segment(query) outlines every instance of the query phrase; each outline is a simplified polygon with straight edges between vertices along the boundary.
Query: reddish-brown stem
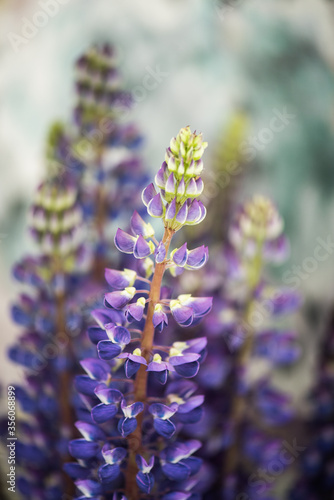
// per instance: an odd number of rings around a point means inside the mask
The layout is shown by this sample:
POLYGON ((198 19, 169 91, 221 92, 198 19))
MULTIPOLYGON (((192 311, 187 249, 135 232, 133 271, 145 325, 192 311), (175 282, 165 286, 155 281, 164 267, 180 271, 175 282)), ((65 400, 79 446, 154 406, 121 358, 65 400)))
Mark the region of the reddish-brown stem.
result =
MULTIPOLYGON (((160 301, 161 285, 166 266, 166 261, 156 265, 150 289, 147 316, 141 339, 141 347, 142 355, 148 363, 149 361, 153 345, 154 335, 153 316, 155 305, 160 301)), ((137 429, 128 437, 129 451, 128 465, 126 473, 126 495, 129 500, 138 500, 140 495, 136 481, 137 467, 135 459, 137 453, 141 453, 143 448, 142 443, 142 434, 143 412, 137 416, 137 429)), ((142 364, 136 376, 135 383, 134 400, 146 403, 147 398, 147 385, 148 373, 145 366, 142 364)), ((165 227, 163 239, 167 254, 174 231, 165 227)))
MULTIPOLYGON (((97 210, 96 214, 95 225, 98 235, 99 241, 104 242, 104 237, 107 207, 106 200, 106 195, 105 188, 101 182, 98 187, 96 199, 96 204, 97 210)), ((105 268, 107 267, 106 260, 103 256, 99 255, 95 255, 94 270, 93 274, 96 280, 99 281, 103 280, 105 268)), ((98 148, 96 159, 97 164, 99 169, 102 170, 102 149, 98 148)))

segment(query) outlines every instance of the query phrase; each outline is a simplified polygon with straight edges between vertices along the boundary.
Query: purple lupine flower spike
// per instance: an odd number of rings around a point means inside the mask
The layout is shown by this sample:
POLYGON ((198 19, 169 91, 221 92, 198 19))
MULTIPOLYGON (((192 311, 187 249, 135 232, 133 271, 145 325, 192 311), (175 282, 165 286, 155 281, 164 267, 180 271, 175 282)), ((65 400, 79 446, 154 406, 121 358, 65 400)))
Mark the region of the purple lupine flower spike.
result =
POLYGON ((196 441, 169 446, 169 442, 185 425, 198 423, 202 416, 203 396, 196 394, 196 384, 189 387, 186 382, 197 374, 206 352, 206 339, 202 337, 184 341, 176 339, 171 346, 168 328, 171 314, 174 331, 175 321, 184 327, 199 322, 212 308, 212 299, 208 297, 194 297, 185 293, 173 299, 167 288, 161 286, 165 269, 191 271, 201 268, 208 260, 208 249, 204 246, 189 251, 186 242, 174 249, 170 248, 173 235, 185 225, 198 223, 206 212, 198 199, 203 184, 199 177, 204 167, 201 158, 206 146, 201 136, 191 132, 189 127, 181 130, 167 150, 165 161, 155 177, 156 188, 152 183, 143 190, 142 199, 150 217, 163 219, 164 233, 161 242, 157 242, 152 225, 144 220, 136 211, 131 218, 131 234, 120 229, 116 232, 115 245, 121 252, 132 255, 137 261, 136 270, 127 268, 122 271, 107 269, 104 276, 112 290, 107 292, 104 299, 106 313, 99 309, 92 313, 99 326, 89 328, 89 337, 96 346, 100 364, 84 363, 87 375, 77 379, 76 385, 90 414, 82 412, 90 425, 101 427, 106 439, 93 427, 82 427, 86 439, 99 438, 99 448, 89 446, 88 450, 81 449, 84 445, 73 445, 80 448, 79 453, 94 457, 92 483, 79 483, 89 496, 99 485, 110 493, 124 488, 126 498, 138 498, 141 493, 152 499, 155 491, 168 498, 192 497, 191 489, 197 484, 201 460, 190 455, 200 447, 196 441), (155 345, 155 337, 164 331, 165 345, 155 345), (149 450, 153 454, 149 458, 141 454, 149 450), (116 443, 114 448, 107 443, 108 439, 116 443), (139 288, 139 282, 145 283, 139 288))

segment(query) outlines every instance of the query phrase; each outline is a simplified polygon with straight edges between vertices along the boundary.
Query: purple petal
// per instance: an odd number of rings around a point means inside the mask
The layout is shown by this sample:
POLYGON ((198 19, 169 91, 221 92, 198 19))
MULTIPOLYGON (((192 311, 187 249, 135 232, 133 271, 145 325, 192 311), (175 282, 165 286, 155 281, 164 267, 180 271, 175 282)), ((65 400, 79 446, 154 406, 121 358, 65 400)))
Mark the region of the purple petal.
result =
POLYGON ((157 173, 155 177, 155 182, 158 187, 162 189, 166 188, 165 187, 165 175, 167 167, 166 161, 165 163, 164 161, 162 165, 160 168, 157 173))
POLYGON ((134 234, 137 235, 141 235, 146 238, 153 237, 154 233, 152 226, 148 223, 146 223, 138 213, 139 212, 135 211, 134 212, 131 218, 131 228, 134 234))
POLYGON ((179 301, 180 299, 181 303, 193 309, 195 317, 201 317, 207 314, 211 311, 213 298, 211 297, 195 297, 197 298, 192 297, 188 298, 185 300, 182 299, 182 296, 179 296, 179 301))
POLYGON ((99 398, 101 402, 107 405, 109 404, 118 403, 122 400, 123 396, 121 392, 116 389, 113 389, 108 387, 104 384, 99 384, 95 389, 95 393, 98 398, 99 398))
POLYGON ((125 361, 124 370, 125 368, 125 374, 127 378, 130 378, 137 373, 141 365, 141 364, 134 361, 129 358, 125 361))
POLYGON ((186 189, 187 195, 191 197, 192 196, 196 196, 197 192, 197 186, 195 181, 194 178, 191 178, 188 184, 186 189))
MULTIPOLYGON (((162 466, 162 470, 165 475, 166 475, 168 479, 179 482, 185 480, 189 477, 190 473, 190 469, 186 466, 182 464, 176 463, 167 463, 162 466)), ((186 497, 182 497, 184 498, 188 498, 187 495, 186 497)))
POLYGON ((115 323, 120 323, 120 324, 124 323, 124 317, 123 313, 119 311, 102 308, 98 309, 96 309, 91 312, 91 315, 99 325, 102 328, 104 328, 105 324, 110 322, 115 323))
POLYGON ((84 439, 76 439, 69 442, 69 450, 71 455, 76 458, 85 460, 93 457, 99 452, 99 447, 98 443, 91 441, 87 441, 84 439))
POLYGON ((109 444, 105 444, 102 449, 102 453, 103 457, 106 462, 107 463, 112 465, 115 464, 119 464, 126 458, 127 454, 127 450, 121 447, 112 448, 111 449, 109 444))
POLYGON ((94 407, 93 406, 91 413, 93 421, 99 424, 102 423, 106 422, 111 419, 116 415, 118 410, 116 406, 111 404, 104 404, 102 403, 98 405, 94 407))
POLYGON ((152 319, 153 325, 155 328, 159 326, 161 326, 161 332, 163 328, 163 327, 167 325, 168 325, 168 319, 167 314, 162 311, 156 311, 153 313, 153 317, 152 319))
POLYGON ((154 375, 157 380, 160 384, 165 385, 167 381, 168 377, 168 371, 166 370, 162 371, 158 371, 154 372, 154 375))
POLYGON ((99 440, 103 441, 106 439, 106 435, 103 430, 98 427, 98 426, 81 421, 75 422, 75 426, 86 440, 89 441, 99 441, 99 440))
POLYGON ((130 235, 121 229, 118 229, 116 233, 114 241, 115 243, 116 248, 123 253, 132 254, 136 240, 136 238, 131 235, 130 235))
POLYGON ((185 202, 179 210, 176 217, 176 221, 180 224, 184 224, 186 221, 187 220, 188 208, 187 202, 185 202))
POLYGON ((178 405, 175 403, 173 403, 169 406, 159 403, 152 403, 149 408, 149 412, 155 417, 163 419, 168 419, 175 414, 175 413, 178 409, 178 405))
POLYGON ((153 183, 151 183, 143 190, 142 195, 142 200, 145 206, 148 206, 149 202, 157 195, 156 190, 153 183))
POLYGON ((105 330, 101 328, 93 326, 88 328, 88 335, 90 339, 90 340, 93 344, 97 345, 98 342, 102 340, 108 340, 108 336, 105 330))
POLYGON ((206 348, 207 344, 207 338, 205 337, 201 337, 195 339, 187 340, 187 345, 188 347, 182 352, 185 353, 191 352, 200 353, 206 348))
POLYGON ((169 359, 170 364, 174 366, 182 365, 188 363, 196 361, 201 357, 198 353, 186 353, 188 354, 177 356, 171 356, 169 359))
POLYGON ((184 243, 181 247, 172 253, 172 259, 176 265, 181 266, 179 267, 184 267, 187 261, 188 252, 187 249, 187 243, 184 243))
POLYGON ((105 381, 109 378, 110 369, 109 365, 103 361, 99 360, 95 358, 88 358, 81 361, 80 364, 89 376, 90 378, 101 381, 105 381))
POLYGON ((140 471, 146 474, 150 472, 154 465, 154 456, 152 456, 148 464, 146 461, 141 455, 137 454, 136 457, 136 463, 140 471))
POLYGON ((182 460, 182 463, 188 467, 189 467, 190 471, 191 471, 191 475, 197 474, 197 473, 200 469, 203 462, 202 459, 201 459, 197 457, 189 457, 187 458, 182 460))
POLYGON ((173 367, 167 362, 163 362, 165 361, 159 362, 153 361, 148 364, 148 366, 147 371, 151 371, 158 372, 167 371, 169 370, 174 371, 173 367))
POLYGON ((183 176, 179 184, 177 189, 177 193, 179 196, 183 196, 185 192, 185 184, 183 176))
POLYGON ((116 291, 105 294, 105 306, 113 308, 117 310, 120 310, 130 302, 135 294, 136 289, 132 287, 128 287, 126 290, 122 291, 116 291))
POLYGON ((166 439, 170 439, 175 433, 176 429, 175 425, 169 420, 164 420, 159 418, 155 418, 153 424, 155 429, 158 434, 166 438, 166 439))
POLYGON ((194 199, 188 208, 187 220, 187 224, 195 224, 200 219, 202 212, 201 208, 199 204, 199 200, 194 199))
POLYGON ((193 361, 195 362, 192 362, 180 365, 176 365, 175 367, 175 371, 181 376, 185 378, 191 378, 195 376, 198 372, 199 368, 199 364, 197 361, 193 361))
POLYGON ((114 343, 111 341, 100 341, 97 346, 98 355, 101 359, 106 360, 110 360, 115 358, 116 357, 121 353, 122 349, 119 345, 114 343))
POLYGON ((190 498, 191 497, 191 493, 180 492, 174 491, 176 492, 172 492, 168 493, 162 497, 162 500, 186 500, 190 498))
POLYGON ((108 284, 113 288, 117 290, 122 290, 125 288, 133 285, 135 281, 136 277, 135 271, 130 270, 120 271, 112 269, 105 269, 105 278, 108 284))
POLYGON ((136 477, 136 481, 138 486, 141 491, 147 494, 149 494, 154 484, 154 477, 152 473, 145 474, 141 471, 137 473, 136 477))
POLYGON ((142 235, 139 235, 137 240, 134 246, 133 253, 135 258, 140 259, 146 258, 147 257, 152 253, 152 249, 148 242, 146 241, 142 235))
POLYGON ((76 485, 79 490, 84 494, 84 498, 92 498, 97 496, 101 494, 102 493, 102 489, 101 484, 96 481, 88 479, 86 480, 82 480, 76 481, 75 485, 76 485))
POLYGON ((203 245, 203 246, 197 248, 192 250, 188 251, 188 255, 186 264, 186 268, 191 269, 198 269, 204 266, 206 263, 208 259, 208 248, 203 245))
POLYGON ((158 194, 154 196, 147 206, 147 210, 149 214, 153 217, 162 217, 164 213, 164 206, 161 197, 160 193, 158 193, 158 194))
POLYGON ((137 301, 136 303, 132 303, 127 306, 126 315, 128 321, 130 322, 134 320, 136 321, 140 321, 143 317, 144 312, 145 308, 145 304, 141 304, 143 303, 137 301))
POLYGON ((66 474, 70 476, 71 478, 75 480, 80 479, 87 479, 91 473, 89 469, 80 465, 79 463, 75 462, 71 462, 69 463, 65 463, 63 467, 66 474))
POLYGON ((137 427, 137 422, 136 418, 121 418, 118 424, 118 430, 123 437, 125 437, 132 433, 137 427))
POLYGON ((179 413, 187 413, 191 411, 204 403, 204 396, 202 395, 197 395, 199 396, 194 396, 189 398, 184 404, 179 405, 178 412, 179 413))
POLYGON ((173 220, 176 214, 176 199, 174 198, 167 206, 165 217, 165 220, 169 221, 173 220))
POLYGON ((131 335, 128 329, 122 326, 115 326, 113 323, 105 325, 109 338, 115 343, 119 344, 124 348, 125 345, 129 344, 129 343, 131 339, 131 335))
POLYGON ((121 472, 119 466, 116 464, 103 464, 98 470, 99 477, 103 484, 103 482, 108 483, 113 481, 118 478, 121 472))
POLYGON ((175 182, 173 173, 171 173, 167 180, 165 188, 165 192, 168 194, 174 194, 175 192, 175 182))
POLYGON ((200 211, 201 212, 200 215, 199 219, 195 222, 198 224, 203 221, 206 215, 206 209, 200 200, 199 202, 198 200, 200 211))
POLYGON ((198 196, 202 193, 204 188, 204 184, 202 178, 200 177, 196 180, 197 196, 198 196))
POLYGON ((75 378, 75 387, 77 391, 81 394, 88 396, 94 396, 94 392, 97 385, 98 385, 98 381, 92 379, 88 376, 84 375, 77 375, 75 378))
POLYGON ((171 311, 174 318, 177 323, 182 326, 188 326, 192 323, 193 319, 193 309, 190 307, 178 305, 174 307, 171 307, 171 311))
POLYGON ((130 418, 136 417, 138 414, 142 412, 144 408, 144 404, 141 402, 136 402, 128 406, 126 406, 126 404, 124 400, 122 400, 121 405, 121 407, 125 417, 130 418))

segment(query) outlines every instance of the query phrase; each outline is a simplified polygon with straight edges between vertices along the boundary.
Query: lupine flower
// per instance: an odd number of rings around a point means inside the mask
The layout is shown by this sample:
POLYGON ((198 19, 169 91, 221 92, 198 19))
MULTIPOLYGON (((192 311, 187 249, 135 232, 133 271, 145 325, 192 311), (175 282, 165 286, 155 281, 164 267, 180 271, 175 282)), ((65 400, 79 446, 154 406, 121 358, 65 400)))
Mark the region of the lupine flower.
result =
MULTIPOLYGON (((196 425, 196 407, 190 411, 191 433, 205 441, 204 457, 209 460, 213 478, 222 477, 220 487, 217 482, 212 485, 208 496, 234 499, 239 495, 245 495, 251 499, 260 498, 269 499, 271 483, 259 497, 258 489, 247 483, 247 479, 257 468, 266 467, 270 459, 275 460, 280 451, 277 443, 262 430, 257 428, 257 422, 273 426, 287 425, 294 416, 290 398, 271 385, 270 373, 275 367, 294 363, 299 357, 301 352, 295 332, 291 331, 285 324, 277 326, 276 320, 286 322, 286 316, 300 306, 300 298, 295 292, 270 286, 264 278, 265 263, 278 263, 288 247, 283 231, 283 222, 274 205, 265 197, 255 197, 238 211, 230 229, 230 241, 227 248, 222 251, 223 258, 212 263, 212 274, 218 276, 213 285, 216 296, 213 311, 205 321, 206 333, 210 339, 202 354, 208 357, 197 377, 200 388, 213 394, 207 400, 205 417, 196 425), (265 359, 266 374, 253 376, 252 367, 265 359), (256 440, 261 439, 261 449, 255 449, 256 440), (253 411, 257 419, 250 419, 253 411), (245 464, 239 458, 246 456, 245 464), (239 414, 235 408, 243 408, 239 414)), ((178 297, 179 301, 172 305, 180 325, 192 321, 190 312, 191 298, 178 297)), ((168 402, 176 402, 180 405, 175 420, 183 419, 181 400, 188 400, 183 396, 179 397, 180 388, 168 397, 168 402)), ((206 310, 205 302, 192 304, 193 314, 206 310)), ((210 283, 204 280, 201 289, 207 294, 210 289, 210 283)), ((196 352, 193 345, 187 352, 196 352)))
POLYGON ((332 498, 334 493, 333 468, 334 444, 334 401, 333 397, 334 381, 333 370, 332 370, 334 355, 334 318, 332 310, 327 326, 327 331, 321 348, 317 370, 317 379, 309 398, 311 411, 307 424, 303 429, 303 440, 302 444, 305 450, 301 452, 297 465, 297 476, 288 494, 289 500, 310 500, 314 498, 332 498))
MULTIPOLYGON (((61 497, 65 493, 74 497, 74 487, 62 471, 64 461, 68 460, 68 442, 75 433, 72 382, 75 374, 80 372, 79 359, 86 358, 81 364, 88 375, 78 375, 74 384, 83 397, 75 402, 79 421, 92 427, 76 424, 89 444, 83 447, 81 441, 73 444, 74 457, 88 457, 100 452, 103 433, 95 424, 87 405, 92 409, 101 404, 111 408, 120 406, 119 402, 107 398, 105 385, 110 381, 110 365, 102 360, 92 358, 96 351, 85 336, 90 321, 89 313, 99 302, 106 288, 101 278, 103 268, 120 265, 112 259, 106 228, 118 215, 121 206, 123 214, 138 207, 138 187, 146 183, 136 151, 140 141, 138 131, 131 125, 124 125, 119 119, 121 112, 130 104, 127 94, 120 88, 113 52, 105 46, 92 50, 78 61, 77 89, 78 97, 75 113, 75 124, 53 126, 49 135, 47 149, 47 178, 39 188, 30 215, 29 226, 40 253, 35 257, 28 257, 13 270, 16 279, 34 288, 33 293, 25 296, 13 308, 13 319, 26 329, 18 343, 9 349, 9 357, 25 369, 26 386, 18 390, 18 402, 28 415, 29 426, 20 421, 20 433, 17 445, 17 462, 22 472, 17 478, 17 488, 23 497, 44 500, 61 497), (99 130, 103 122, 103 130, 97 142, 94 132, 99 130), (91 231, 86 233, 87 222, 91 231)), ((125 312, 107 309, 94 312, 99 327, 89 329, 89 337, 95 345, 105 340, 122 349, 127 345, 120 341, 120 330, 104 327, 113 321, 116 328, 126 324, 125 312)), ((89 478, 90 469, 79 464, 69 464, 65 471, 77 481, 77 486, 83 494, 101 494, 100 484, 97 488, 95 478, 89 478)), ((114 291, 132 287, 136 279, 136 272, 110 270, 105 273, 114 291)), ((94 410, 95 418, 101 421, 106 415, 100 408, 94 410)), ((134 228, 142 223, 138 213, 133 219, 134 228)), ((139 314, 137 309, 134 314, 137 319, 139 314)))
MULTIPOLYGON (((205 246, 189 251, 186 244, 169 252, 172 236, 185 225, 199 223, 205 216, 205 208, 197 198, 203 190, 203 183, 200 177, 203 167, 201 158, 206 146, 200 135, 193 134, 187 126, 172 140, 163 165, 156 177, 156 187, 152 184, 144 189, 142 198, 149 215, 163 219, 164 237, 157 241, 152 225, 144 221, 136 211, 131 218, 131 234, 119 228, 115 236, 115 246, 123 253, 133 255, 137 264, 134 270, 127 268, 123 271, 105 270, 106 280, 113 290, 106 293, 104 303, 107 309, 98 309, 92 313, 99 326, 89 328, 89 337, 96 346, 102 365, 91 366, 90 362, 82 364, 88 373, 88 378, 77 378, 76 386, 80 394, 79 411, 89 422, 99 425, 106 435, 104 442, 112 439, 123 452, 112 452, 121 457, 118 463, 103 463, 99 449, 105 450, 102 438, 98 448, 90 444, 87 452, 90 459, 81 465, 91 470, 84 483, 88 496, 102 495, 108 481, 108 494, 113 492, 116 500, 116 490, 125 487, 125 498, 138 499, 141 492, 151 498, 157 494, 164 498, 200 498, 190 490, 197 484, 197 476, 202 460, 191 456, 201 446, 198 441, 168 443, 169 439, 178 433, 184 425, 198 423, 202 416, 201 406, 204 398, 195 394, 196 386, 182 385, 182 379, 195 377, 205 356, 206 341, 204 337, 187 340, 177 340, 171 345, 156 345, 154 335, 163 332, 168 343, 168 313, 183 326, 196 324, 211 311, 212 297, 197 298, 185 293, 174 299, 160 286, 165 270, 177 266, 191 270, 201 269, 209 257, 205 246), (146 461, 147 449, 157 457, 146 461), (106 362, 109 366, 109 375, 105 373, 106 362)), ((77 454, 79 445, 74 441, 69 448, 77 454)), ((82 491, 83 484, 80 478, 76 483, 82 491)), ((88 443, 92 442, 88 432, 88 443)))

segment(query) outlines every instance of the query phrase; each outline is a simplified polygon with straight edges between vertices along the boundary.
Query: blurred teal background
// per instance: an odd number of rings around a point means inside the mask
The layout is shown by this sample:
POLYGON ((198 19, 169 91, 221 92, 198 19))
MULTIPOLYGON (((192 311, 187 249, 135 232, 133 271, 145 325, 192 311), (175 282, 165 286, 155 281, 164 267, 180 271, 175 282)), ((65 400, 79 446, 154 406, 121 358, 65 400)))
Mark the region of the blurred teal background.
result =
MULTIPOLYGON (((291 256, 285 267, 277 269, 276 280, 284 285, 284 273, 304 264, 314 253, 319 238, 334 241, 334 2, 322 0, 146 0, 140 3, 133 0, 1 0, 0 5, 1 61, 0 141, 1 161, 0 204, 0 377, 3 385, 21 379, 20 369, 6 361, 6 348, 19 332, 9 319, 9 306, 21 288, 11 280, 11 265, 33 247, 26 231, 27 210, 44 170, 44 147, 48 129, 54 120, 69 120, 74 99, 73 62, 92 44, 106 41, 115 45, 125 86, 133 95, 136 104, 127 118, 136 122, 145 136, 143 155, 148 169, 153 173, 163 160, 165 147, 183 125, 202 131, 209 145, 206 155, 207 176, 212 184, 216 178, 214 157, 224 133, 236 113, 242 112, 247 119, 243 149, 245 154, 238 174, 233 176, 235 188, 232 203, 240 202, 248 195, 258 192, 271 195, 283 215, 291 245, 291 256), (43 24, 31 34, 31 23, 35 21, 43 24), (53 8, 53 14, 41 17, 40 13, 53 8), (31 38, 20 38, 25 32, 31 38), (272 120, 283 115, 283 120, 272 120)), ((330 247, 325 260, 318 262, 316 269, 299 280, 298 288, 304 297, 305 306, 296 326, 299 330, 304 356, 292 378, 289 372, 280 382, 289 387, 301 405, 311 385, 314 366, 329 309, 334 303, 334 250, 330 247)), ((229 194, 229 184, 213 196, 212 204, 229 194)))
MULTIPOLYGON (((73 63, 91 44, 105 41, 115 44, 125 87, 133 94, 135 105, 128 118, 137 122, 146 139, 143 153, 148 169, 154 172, 163 160, 165 147, 181 127, 189 124, 194 129, 202 131, 210 147, 205 157, 208 176, 222 135, 235 114, 241 110, 247 116, 248 124, 244 139, 245 156, 240 173, 234 176, 237 186, 234 204, 255 192, 270 194, 284 217, 291 242, 291 257, 285 268, 278 271, 277 280, 282 281, 284 272, 312 257, 319 237, 325 240, 334 236, 334 140, 334 12, 333 3, 325 0, 266 1, 238 0, 148 0, 141 2, 126 0, 43 0, 35 1, 3 0, 0 4, 2 41, 0 46, 1 68, 0 139, 1 159, 0 208, 0 273, 1 378, 4 384, 20 376, 19 369, 7 363, 5 350, 18 332, 9 319, 8 308, 20 288, 11 281, 10 270, 13 263, 32 247, 25 227, 27 209, 44 171, 44 145, 48 128, 54 120, 69 120, 74 97, 73 80, 73 63), (40 14, 53 6, 52 15, 40 14), (33 22, 44 26, 31 28, 33 22), (279 122, 272 119, 283 115, 279 122)), ((327 310, 334 300, 334 249, 325 261, 319 262, 316 270, 300 280, 299 288, 308 304, 315 304, 317 313, 312 315, 312 306, 300 321, 306 361, 300 369, 298 390, 301 398, 311 382, 309 366, 313 363, 327 310)), ((227 197, 229 185, 218 194, 227 197)))

